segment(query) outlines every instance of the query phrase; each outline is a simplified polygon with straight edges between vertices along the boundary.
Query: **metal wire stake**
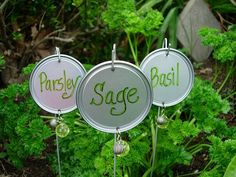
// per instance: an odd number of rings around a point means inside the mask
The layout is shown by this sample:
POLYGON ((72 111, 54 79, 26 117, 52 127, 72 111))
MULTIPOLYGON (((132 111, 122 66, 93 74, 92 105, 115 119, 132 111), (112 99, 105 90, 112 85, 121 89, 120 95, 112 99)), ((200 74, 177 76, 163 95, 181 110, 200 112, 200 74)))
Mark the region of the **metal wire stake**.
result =
POLYGON ((60 159, 59 146, 59 140, 57 135, 56 134, 56 139, 57 149, 57 153, 58 167, 59 173, 59 177, 61 177, 61 172, 60 159))
POLYGON ((112 66, 111 70, 114 71, 115 71, 114 62, 116 59, 116 44, 113 44, 112 57, 112 66))
POLYGON ((163 45, 162 43, 162 48, 163 48, 167 49, 166 54, 167 57, 169 54, 171 44, 169 43, 168 42, 167 38, 164 38, 163 45))
POLYGON ((60 64, 61 61, 60 50, 57 46, 56 48, 56 53, 58 56, 58 61, 60 64))
POLYGON ((168 42, 166 37, 165 39, 164 37, 164 40, 162 44, 162 48, 168 48, 168 43, 166 42, 168 42))
MULTIPOLYGON (((116 154, 114 152, 114 177, 116 177, 116 154)), ((114 147, 116 144, 116 132, 114 135, 114 147)))
MULTIPOLYGON (((151 175, 150 176, 152 177, 153 175, 154 168, 155 166, 155 161, 156 151, 157 141, 158 131, 158 127, 156 124, 155 137, 154 146, 153 153, 152 166, 151 171, 151 175)), ((157 115, 159 118, 160 114, 160 107, 158 107, 158 115, 157 115)))
MULTIPOLYGON (((57 151, 57 155, 58 165, 59 177, 61 177, 61 169, 60 158, 59 145, 59 139, 56 133, 56 141, 57 151)), ((60 113, 59 111, 58 118, 59 120, 60 117, 60 113)))

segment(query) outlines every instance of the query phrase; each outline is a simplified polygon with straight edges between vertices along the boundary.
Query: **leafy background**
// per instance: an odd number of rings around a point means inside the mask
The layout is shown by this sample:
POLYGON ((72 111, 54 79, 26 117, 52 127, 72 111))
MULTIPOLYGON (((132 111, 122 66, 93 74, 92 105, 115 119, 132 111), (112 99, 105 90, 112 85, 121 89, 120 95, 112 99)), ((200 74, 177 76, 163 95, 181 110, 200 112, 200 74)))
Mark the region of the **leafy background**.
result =
MULTIPOLYGON (((173 1, 153 0, 142 0, 138 1, 130 0, 107 1, 69 0, 58 1, 40 0, 5 0, 0 3, 0 87, 0 155, 2 175, 17 176, 58 176, 58 168, 56 155, 55 130, 49 125, 54 116, 43 111, 34 102, 29 92, 28 83, 29 76, 37 62, 48 55, 53 54, 56 46, 64 53, 77 58, 88 70, 95 65, 111 58, 111 51, 113 43, 117 44, 117 51, 118 59, 128 61, 138 65, 149 52, 161 47, 164 37, 168 37, 172 47, 184 52, 191 58, 177 41, 176 36, 177 17, 188 1, 184 0, 173 1)), ((221 177, 228 174, 235 162, 236 148, 235 107, 235 60, 236 38, 235 17, 236 7, 231 1, 225 0, 214 1, 208 0, 210 8, 221 24, 223 31, 207 28, 199 29, 199 35, 203 44, 213 48, 213 52, 210 58, 203 63, 196 63, 192 61, 196 76, 193 89, 187 99, 175 106, 164 109, 169 121, 167 128, 159 129, 157 141, 154 176, 182 176, 221 177)), ((59 139, 62 172, 62 176, 73 177, 113 176, 113 147, 114 139, 113 135, 100 132, 87 125, 77 110, 62 117, 71 130, 67 137, 59 139)), ((122 139, 129 143, 130 151, 125 155, 117 158, 117 176, 143 177, 150 176, 152 157, 154 145, 157 108, 153 106, 149 114, 143 122, 135 128, 122 134, 122 139)))

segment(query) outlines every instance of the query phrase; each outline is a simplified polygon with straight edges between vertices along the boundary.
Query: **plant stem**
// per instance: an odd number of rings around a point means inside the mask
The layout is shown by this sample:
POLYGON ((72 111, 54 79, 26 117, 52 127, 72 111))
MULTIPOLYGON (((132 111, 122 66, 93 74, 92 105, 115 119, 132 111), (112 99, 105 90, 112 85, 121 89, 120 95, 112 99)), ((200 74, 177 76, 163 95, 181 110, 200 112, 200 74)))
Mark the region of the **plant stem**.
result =
POLYGON ((143 133, 135 139, 134 138, 133 143, 140 141, 140 140, 146 136, 147 136, 147 132, 145 132, 143 133))
POLYGON ((218 70, 218 66, 217 61, 214 66, 215 74, 215 75, 212 81, 212 84, 213 86, 216 81, 218 77, 219 73, 220 70, 218 70))
POLYGON ((223 99, 227 99, 235 95, 236 93, 236 91, 232 93, 223 99))
POLYGON ((232 73, 233 73, 234 69, 232 67, 234 65, 231 65, 231 67, 229 71, 227 74, 227 75, 220 87, 218 88, 217 93, 219 93, 222 89, 226 83, 232 73))
POLYGON ((185 148, 193 141, 195 137, 192 137, 184 146, 185 148))
POLYGON ((180 111, 182 107, 181 107, 176 110, 175 111, 170 117, 169 120, 171 120, 175 117, 173 116, 176 116, 175 119, 179 119, 182 112, 180 111))
POLYGON ((190 153, 192 154, 193 155, 194 155, 201 151, 202 149, 202 147, 201 147, 199 148, 198 148, 190 153))
MULTIPOLYGON (((177 176, 179 177, 192 176, 192 175, 201 174, 203 171, 204 173, 205 168, 204 170, 197 172, 194 173, 194 172, 186 174, 180 175, 177 176)), ((211 170, 219 168, 219 166, 216 166, 211 170)), ((207 166, 209 164, 208 162, 207 166)), ((211 162, 211 161, 210 160, 210 162, 211 162)))
POLYGON ((135 35, 134 33, 133 37, 134 41, 134 46, 136 58, 137 62, 137 66, 139 66, 138 59, 138 48, 137 50, 138 44, 138 40, 135 35))
POLYGON ((40 117, 44 119, 52 119, 56 117, 54 116, 47 116, 41 115, 40 117))
MULTIPOLYGON (((136 45, 134 50, 134 48, 131 38, 130 33, 126 33, 128 38, 130 49, 131 47, 131 50, 134 60, 136 66, 139 66, 137 55, 136 50, 137 52, 137 47, 136 45)), ((135 39, 135 46, 136 44, 137 43, 135 39)))
POLYGON ((190 121, 193 113, 192 114, 192 110, 189 114, 188 121, 190 121))
MULTIPOLYGON (((155 137, 155 131, 154 126, 153 119, 151 119, 151 127, 152 141, 152 151, 154 151, 155 137)), ((155 157, 151 157, 150 160, 150 164, 152 160, 152 158, 153 158, 155 157)))
POLYGON ((160 29, 160 33, 158 37, 158 40, 157 47, 160 48, 162 47, 164 37, 171 21, 171 20, 175 14, 176 8, 172 8, 168 13, 160 29))
POLYGON ((179 177, 192 176, 192 175, 201 174, 203 172, 199 171, 201 172, 194 172, 186 174, 180 175, 177 176, 179 177))
POLYGON ((144 174, 142 177, 147 177, 150 173, 152 169, 152 167, 150 167, 144 174))
POLYGON ((205 171, 211 164, 213 161, 212 160, 212 158, 204 168, 203 171, 205 171))
POLYGON ((193 149, 197 147, 203 147, 203 146, 207 147, 211 147, 211 145, 207 144, 196 144, 192 146, 187 149, 193 149))
POLYGON ((189 125, 195 124, 193 123, 197 120, 194 118, 189 122, 189 125))
POLYGON ((76 126, 77 125, 81 127, 87 128, 88 126, 85 124, 78 122, 80 121, 76 121, 74 122, 76 126))
POLYGON ((148 55, 150 51, 152 41, 151 43, 151 37, 146 37, 145 40, 147 46, 146 55, 148 55))
POLYGON ((218 71, 217 71, 214 78, 211 83, 214 85, 218 77, 220 72, 218 71))
POLYGON ((212 146, 208 144, 199 144, 201 145, 198 144, 196 145, 195 145, 187 149, 191 149, 190 152, 191 154, 195 154, 203 149, 202 148, 202 147, 206 147, 210 148, 212 146))

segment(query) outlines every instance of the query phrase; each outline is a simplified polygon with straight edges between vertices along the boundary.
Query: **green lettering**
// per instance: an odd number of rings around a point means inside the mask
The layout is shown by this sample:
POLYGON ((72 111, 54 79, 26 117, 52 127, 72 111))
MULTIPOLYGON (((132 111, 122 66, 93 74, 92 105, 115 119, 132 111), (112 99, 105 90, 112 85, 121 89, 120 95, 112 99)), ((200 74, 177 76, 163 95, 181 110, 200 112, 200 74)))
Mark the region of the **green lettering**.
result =
POLYGON ((165 82, 166 78, 166 74, 161 74, 160 77, 160 84, 161 86, 165 86, 166 87, 167 86, 165 82))
POLYGON ((51 82, 52 81, 48 80, 46 82, 46 88, 45 86, 46 90, 48 90, 52 91, 51 86, 51 82))
POLYGON ((40 91, 43 92, 43 83, 44 85, 47 80, 47 74, 45 72, 41 72, 39 76, 40 80, 40 91))
POLYGON ((126 104, 125 99, 126 91, 128 88, 129 87, 125 87, 125 88, 117 93, 117 95, 116 99, 118 103, 124 103, 124 107, 123 111, 119 112, 121 113, 117 113, 113 112, 117 109, 114 107, 113 106, 110 110, 110 114, 114 116, 119 116, 125 113, 127 108, 126 109, 126 104))
POLYGON ((114 97, 114 92, 113 91, 109 91, 106 95, 105 102, 107 104, 116 104, 116 101, 115 103, 113 99, 114 97))
MULTIPOLYGON (((80 76, 77 76, 76 79, 75 83, 73 83, 73 79, 71 79, 71 84, 73 89, 72 90, 70 95, 69 96, 67 92, 65 92, 63 93, 62 96, 63 99, 67 99, 73 96, 77 83, 80 76)), ((71 85, 70 88, 71 90, 71 85)), ((70 80, 69 78, 68 80, 70 80)))
POLYGON ((53 92, 56 88, 57 80, 52 80, 52 82, 53 92))
POLYGON ((168 73, 167 76, 167 81, 169 81, 169 82, 165 84, 168 86, 170 86, 173 79, 173 73, 168 73))
POLYGON ((166 73, 157 73, 159 72, 157 67, 152 67, 151 70, 151 82, 152 88, 154 88, 159 85, 162 87, 175 86, 179 86, 179 81, 180 83, 179 76, 179 63, 177 63, 176 67, 171 67, 171 71, 166 73))
POLYGON ((158 84, 159 79, 158 74, 158 68, 157 67, 153 67, 152 69, 151 67, 151 84, 152 88, 155 88, 158 84))
POLYGON ((72 82, 74 80, 70 79, 67 79, 67 89, 71 89, 73 87, 72 82))
MULTIPOLYGON (((65 94, 67 90, 65 89, 67 89, 66 86, 66 72, 67 71, 63 70, 64 80, 64 88, 65 94)), ((64 93, 63 92, 63 94, 64 94, 64 93)), ((63 96, 62 95, 62 97, 63 97, 63 96)))
POLYGON ((72 79, 72 81, 73 93, 77 85, 78 81, 81 76, 77 76, 76 80, 75 81, 74 83, 72 79))
POLYGON ((101 101, 96 102, 95 98, 92 98, 91 103, 90 101, 91 106, 92 104, 97 105, 101 105, 103 102, 103 98, 102 94, 101 94, 98 92, 99 90, 103 92, 104 87, 105 83, 105 81, 102 83, 97 83, 94 88, 94 92, 99 96, 100 100, 101 101))
POLYGON ((171 68, 172 72, 171 75, 172 73, 172 84, 174 87, 175 83, 175 77, 174 68, 173 67, 171 68))
POLYGON ((131 97, 136 95, 137 91, 137 88, 132 88, 128 91, 127 95, 127 99, 129 103, 135 103, 139 100, 139 96, 135 96, 137 97, 133 100, 131 100, 132 98, 131 97))
POLYGON ((63 90, 63 83, 61 82, 62 78, 55 80, 57 81, 57 85, 59 85, 59 89, 57 86, 56 91, 60 91, 63 90))

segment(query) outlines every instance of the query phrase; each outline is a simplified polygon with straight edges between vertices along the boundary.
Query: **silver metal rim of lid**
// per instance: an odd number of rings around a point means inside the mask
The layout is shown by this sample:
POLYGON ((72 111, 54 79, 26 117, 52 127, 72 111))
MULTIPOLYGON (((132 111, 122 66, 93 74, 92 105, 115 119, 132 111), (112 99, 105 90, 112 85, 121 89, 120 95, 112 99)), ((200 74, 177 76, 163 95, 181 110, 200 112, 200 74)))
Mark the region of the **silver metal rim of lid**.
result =
POLYGON ((48 62, 55 61, 60 61, 58 62, 65 61, 69 62, 71 63, 79 68, 80 68, 83 73, 83 78, 86 74, 86 71, 82 64, 79 61, 72 57, 64 54, 60 54, 60 60, 58 57, 58 55, 56 54, 52 55, 51 55, 47 57, 46 57, 39 62, 37 63, 30 76, 29 84, 30 92, 34 100, 40 108, 41 108, 46 111, 50 113, 57 114, 62 114, 70 112, 76 109, 77 107, 75 102, 75 105, 73 107, 69 108, 62 109, 58 108, 59 109, 51 108, 50 107, 45 105, 38 101, 38 100, 35 93, 34 94, 33 84, 32 84, 35 77, 35 75, 42 65, 48 62))
POLYGON ((168 103, 164 103, 163 101, 155 101, 153 98, 153 105, 162 107, 166 107, 173 106, 179 103, 185 99, 189 94, 192 89, 194 81, 194 70, 191 62, 186 55, 185 55, 181 52, 175 49, 171 48, 163 48, 155 50, 147 55, 142 61, 140 65, 140 69, 143 71, 145 64, 149 62, 151 56, 156 54, 160 52, 166 51, 166 54, 168 51, 168 56, 171 52, 176 53, 181 56, 182 56, 183 60, 186 64, 189 70, 190 77, 190 81, 189 86, 185 93, 180 99, 174 100, 173 101, 168 103))
POLYGON ((153 94, 152 89, 150 83, 148 79, 143 73, 136 65, 123 61, 119 60, 115 60, 112 66, 112 61, 107 61, 99 64, 92 68, 81 81, 77 89, 76 94, 76 103, 80 113, 86 122, 94 128, 100 131, 108 133, 114 133, 127 131, 133 128, 143 121, 144 119, 148 114, 151 108, 153 100, 153 94), (84 110, 83 107, 82 96, 83 98, 83 91, 87 83, 87 80, 99 70, 99 72, 107 68, 108 65, 112 70, 112 67, 117 68, 117 67, 121 67, 135 70, 137 74, 142 80, 143 81, 148 92, 148 97, 149 102, 146 105, 146 107, 143 112, 140 116, 130 123, 120 127, 103 126, 99 126, 94 120, 94 119, 90 118, 84 110))

